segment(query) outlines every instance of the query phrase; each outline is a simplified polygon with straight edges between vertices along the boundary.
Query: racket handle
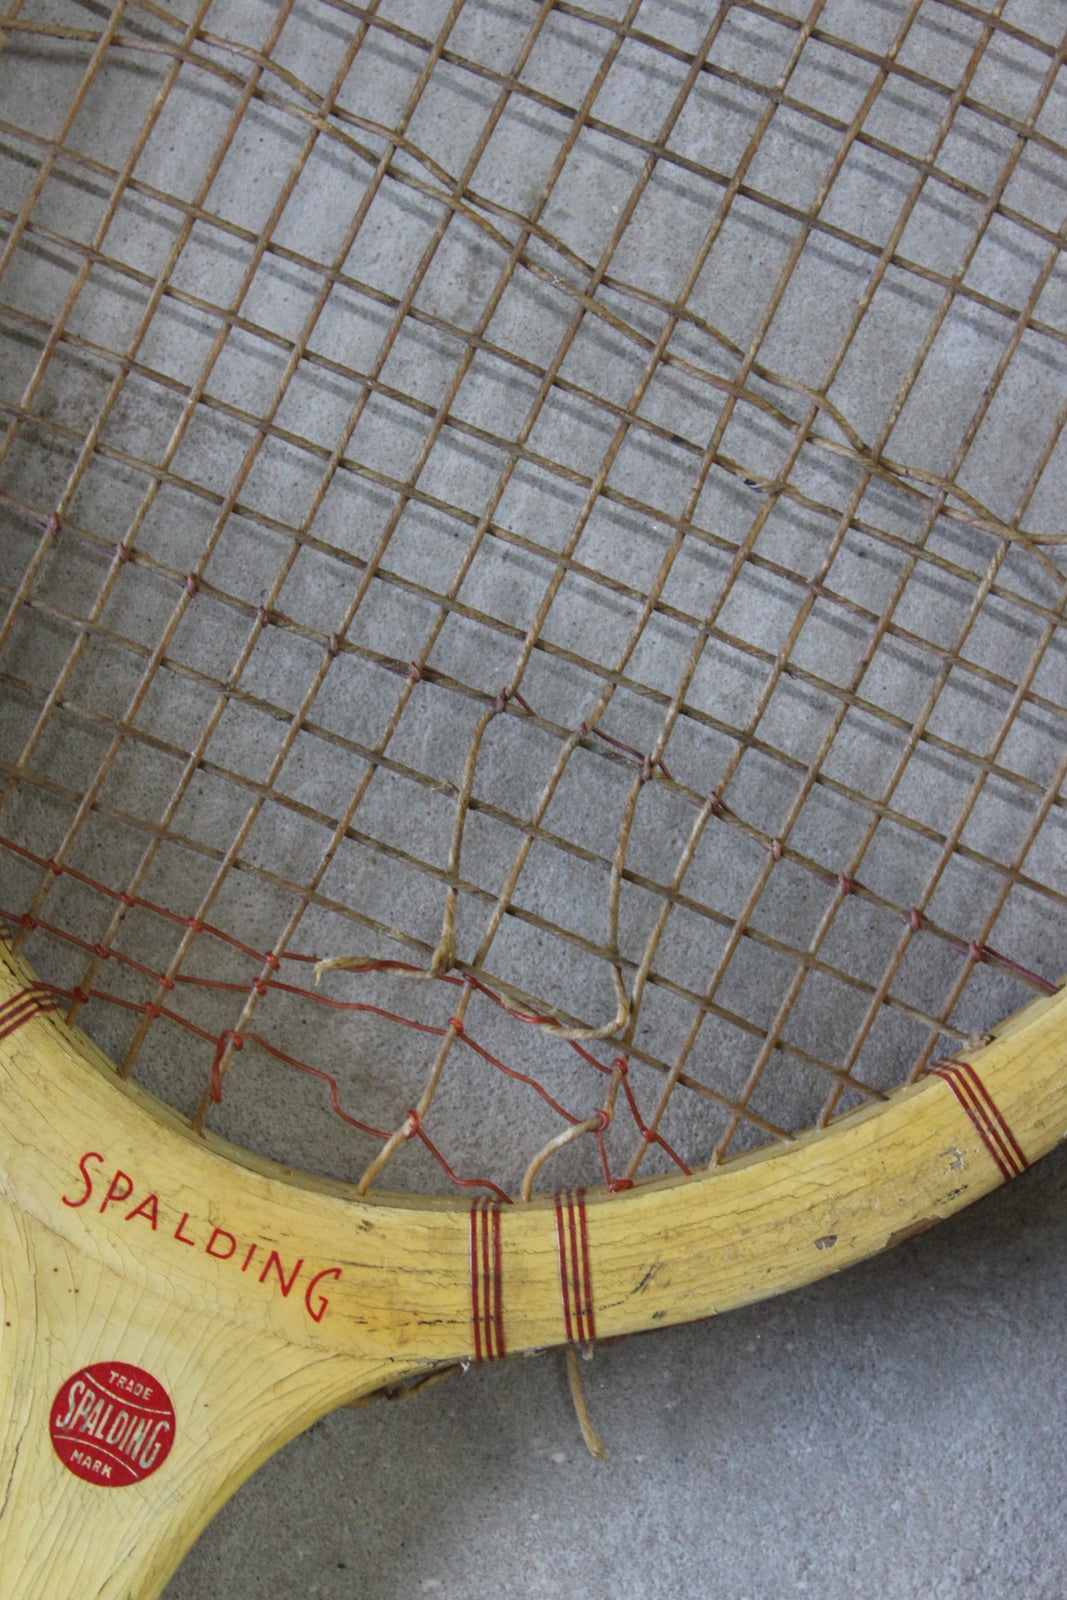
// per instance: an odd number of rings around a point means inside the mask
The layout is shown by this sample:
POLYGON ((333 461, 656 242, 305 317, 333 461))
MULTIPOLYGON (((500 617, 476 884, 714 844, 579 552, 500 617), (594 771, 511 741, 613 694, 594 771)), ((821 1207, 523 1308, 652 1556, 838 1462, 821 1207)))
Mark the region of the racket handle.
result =
POLYGON ((83 1038, 47 1012, 48 995, 0 949, 0 1594, 7 1600, 148 1600, 159 1593, 195 1536, 241 1482, 283 1443, 334 1407, 425 1369, 426 1361, 397 1359, 390 1342, 387 1285, 374 1209, 351 1204, 223 1157, 213 1141, 192 1137, 179 1121, 118 1081, 83 1038), (352 1236, 366 1241, 362 1261, 353 1261, 352 1236))

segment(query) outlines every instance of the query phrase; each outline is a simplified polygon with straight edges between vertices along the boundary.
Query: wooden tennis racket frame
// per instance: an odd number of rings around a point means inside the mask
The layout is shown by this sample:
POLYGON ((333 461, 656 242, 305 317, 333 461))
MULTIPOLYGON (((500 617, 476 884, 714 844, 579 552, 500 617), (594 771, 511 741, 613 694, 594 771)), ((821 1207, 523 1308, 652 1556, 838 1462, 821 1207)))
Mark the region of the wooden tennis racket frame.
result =
POLYGON ((283 1443, 337 1405, 448 1363, 624 1334, 709 1315, 801 1285, 867 1257, 964 1207, 1049 1150, 1067 1130, 1067 990, 1013 1016, 989 1043, 875 1105, 789 1143, 693 1176, 648 1182, 620 1195, 568 1193, 510 1205, 355 1195, 343 1186, 296 1175, 207 1135, 192 1135, 180 1118, 117 1075, 86 1037, 46 1010, 48 992, 0 945, 0 1570, 4 1600, 147 1600, 158 1594, 191 1542, 239 1484, 283 1443), (127 1363, 152 1375, 174 1406, 173 1446, 160 1468, 121 1488, 82 1479, 61 1461, 50 1430, 53 1403, 66 1382, 85 1367, 127 1363))

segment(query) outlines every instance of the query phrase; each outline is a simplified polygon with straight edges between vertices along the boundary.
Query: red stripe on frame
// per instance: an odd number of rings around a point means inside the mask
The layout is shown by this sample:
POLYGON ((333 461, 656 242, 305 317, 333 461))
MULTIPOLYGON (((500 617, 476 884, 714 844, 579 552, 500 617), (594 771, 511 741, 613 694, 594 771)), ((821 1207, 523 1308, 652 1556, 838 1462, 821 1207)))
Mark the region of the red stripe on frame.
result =
POLYGON ((471 1303, 474 1346, 474 1359, 478 1361, 498 1359, 506 1354, 503 1321, 502 1262, 499 1201, 479 1198, 469 1212, 471 1281, 471 1303))
POLYGON ((995 1124, 991 1123, 982 1104, 978 1101, 970 1084, 952 1068, 937 1067, 935 1074, 949 1084, 958 1102, 964 1109, 1005 1180, 1014 1175, 1012 1165, 998 1136, 995 1124))
POLYGON ((950 1085, 960 1103, 964 1108, 1006 1181, 1017 1176, 1026 1169, 1027 1162, 1008 1125, 978 1075, 969 1062, 949 1061, 941 1064, 938 1072, 950 1085))
POLYGON ((584 1195, 582 1190, 569 1190, 555 1195, 555 1202, 561 1297, 565 1334, 567 1343, 590 1344, 596 1337, 589 1248, 584 1195))
POLYGON ((7 1037, 36 1015, 57 1009, 59 1002, 53 994, 42 986, 35 986, 30 989, 19 991, 0 1007, 0 1039, 7 1037))
POLYGON ((982 1086, 976 1085, 969 1074, 962 1069, 965 1064, 960 1064, 960 1069, 953 1072, 952 1079, 957 1096, 966 1106, 973 1123, 983 1131, 987 1144, 995 1148, 998 1160, 1007 1177, 1017 1176, 1020 1169, 1009 1139, 1011 1135, 1006 1136, 995 1107, 990 1111, 983 1097, 982 1086))
POLYGON ((965 1111, 1004 1180, 1008 1181, 1017 1174, 1013 1165, 1007 1158, 1002 1144, 998 1138, 995 1124, 991 1124, 981 1104, 977 1102, 972 1088, 965 1078, 960 1076, 950 1063, 930 1068, 931 1073, 946 1082, 965 1111))
POLYGON ((969 1062, 958 1060, 943 1060, 928 1069, 948 1084, 964 1109, 1006 1182, 1027 1170, 1029 1164, 1015 1136, 977 1072, 969 1062))
POLYGON ((555 1205, 561 1293, 566 1343, 574 1343, 574 1337, 571 1314, 571 1286, 566 1225, 563 1209, 564 1196, 557 1194, 555 1198, 555 1205))
POLYGON ((504 1335, 502 1281, 502 1264, 500 1202, 493 1202, 489 1213, 491 1217, 493 1252, 493 1321, 496 1340, 496 1356, 503 1357, 506 1353, 504 1335))
POLYGON ((472 1324, 475 1362, 483 1360, 480 1302, 481 1276, 479 1240, 479 1221, 480 1213, 476 1205, 469 1214, 469 1234, 472 1324))
POLYGON ((1029 1164, 1009 1125, 997 1107, 985 1085, 971 1064, 962 1061, 957 1064, 971 1084, 976 1096, 985 1107, 987 1116, 994 1121, 1019 1172, 1027 1170, 1029 1164))

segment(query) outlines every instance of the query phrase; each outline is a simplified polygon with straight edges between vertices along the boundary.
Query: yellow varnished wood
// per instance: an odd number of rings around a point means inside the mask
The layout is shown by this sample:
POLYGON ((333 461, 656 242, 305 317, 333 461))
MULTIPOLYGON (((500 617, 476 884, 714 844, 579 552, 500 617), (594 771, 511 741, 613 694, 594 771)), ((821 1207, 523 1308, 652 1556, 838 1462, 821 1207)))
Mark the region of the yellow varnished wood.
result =
MULTIPOLYGON (((64 1600, 82 1595, 143 1600, 157 1594, 192 1539, 243 1478, 284 1441, 337 1404, 473 1353, 469 1219, 465 1205, 396 1197, 360 1198, 338 1185, 301 1178, 207 1136, 193 1136, 178 1118, 117 1077, 84 1037, 52 1015, 32 1017, 0 1043, 0 1587, 5 1600, 64 1600), (175 1444, 162 1469, 129 1488, 104 1489, 70 1474, 52 1449, 47 1417, 56 1392, 81 1367, 112 1360, 139 1365, 166 1387, 178 1417, 175 1444)), ((996 1163, 948 1083, 931 1078, 823 1131, 695 1177, 649 1183, 622 1195, 586 1197, 589 1261, 598 1336, 610 1336, 702 1316, 796 1286, 868 1256, 989 1191, 1002 1180, 996 1163)), ((1067 1123, 1067 1002, 1060 996, 1027 1009, 970 1060, 1031 1161, 1062 1137, 1067 1123)), ((503 1209, 500 1222, 504 1335, 509 1352, 561 1343, 565 1336, 554 1205, 544 1197, 503 1209)), ((0 1007, 33 980, 0 951, 0 1007)))

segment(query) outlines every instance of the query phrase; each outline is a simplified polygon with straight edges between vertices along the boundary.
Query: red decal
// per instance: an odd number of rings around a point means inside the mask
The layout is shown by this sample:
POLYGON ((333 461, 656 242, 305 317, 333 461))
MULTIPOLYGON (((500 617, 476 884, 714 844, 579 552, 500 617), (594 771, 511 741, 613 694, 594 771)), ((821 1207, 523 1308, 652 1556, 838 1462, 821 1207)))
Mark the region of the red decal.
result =
POLYGON ((94 1485, 123 1488, 141 1481, 162 1466, 174 1442, 176 1422, 173 1406, 165 1389, 151 1374, 136 1366, 118 1361, 98 1363, 75 1372, 60 1388, 53 1402, 49 1423, 51 1439, 58 1457, 73 1474, 94 1485))
POLYGON ((91 1196, 93 1188, 93 1182, 91 1174, 87 1171, 87 1164, 91 1159, 103 1163, 104 1158, 101 1153, 93 1151, 86 1152, 78 1163, 85 1185, 85 1191, 80 1198, 74 1199, 65 1195, 61 1196, 62 1204, 72 1208, 78 1208, 84 1205, 91 1196))
POLYGON ((964 1108, 987 1150, 1006 1181, 1015 1178, 1027 1169, 1029 1164, 1011 1129, 974 1068, 968 1062, 951 1059, 937 1062, 928 1070, 949 1084, 957 1099, 964 1108))
POLYGON ((472 1322, 474 1341, 474 1357, 477 1361, 497 1359, 505 1355, 502 1301, 502 1269, 500 1219, 500 1202, 486 1198, 476 1200, 469 1217, 472 1322))
POLYGON ((220 1227, 216 1227, 213 1231, 205 1248, 208 1254, 222 1260, 227 1260, 236 1252, 237 1242, 235 1235, 220 1227), (219 1240, 225 1240, 229 1242, 229 1247, 215 1248, 219 1240))
POLYGON ((57 1010, 59 1003, 58 999, 42 985, 35 985, 29 989, 19 991, 0 1007, 0 1039, 7 1037, 36 1015, 57 1010))
POLYGON ((583 1190, 568 1190, 556 1195, 555 1201, 561 1294, 567 1343, 591 1343, 596 1337, 584 1195, 583 1190))

